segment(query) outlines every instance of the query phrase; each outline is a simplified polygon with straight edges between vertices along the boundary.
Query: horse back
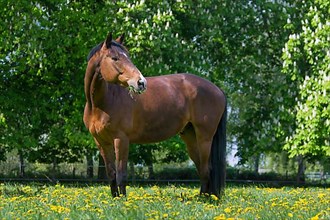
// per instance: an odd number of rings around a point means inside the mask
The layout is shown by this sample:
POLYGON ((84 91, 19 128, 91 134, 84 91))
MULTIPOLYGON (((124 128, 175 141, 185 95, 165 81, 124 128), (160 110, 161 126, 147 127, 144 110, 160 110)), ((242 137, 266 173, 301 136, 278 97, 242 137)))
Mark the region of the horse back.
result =
POLYGON ((212 120, 217 125, 220 120, 224 105, 221 103, 224 96, 221 90, 209 81, 197 76, 190 74, 173 74, 154 77, 147 77, 148 87, 145 93, 134 96, 136 99, 135 108, 133 112, 134 118, 134 131, 132 136, 133 142, 144 143, 140 140, 145 140, 150 139, 150 142, 164 140, 180 132, 189 122, 196 123, 210 123, 212 120))

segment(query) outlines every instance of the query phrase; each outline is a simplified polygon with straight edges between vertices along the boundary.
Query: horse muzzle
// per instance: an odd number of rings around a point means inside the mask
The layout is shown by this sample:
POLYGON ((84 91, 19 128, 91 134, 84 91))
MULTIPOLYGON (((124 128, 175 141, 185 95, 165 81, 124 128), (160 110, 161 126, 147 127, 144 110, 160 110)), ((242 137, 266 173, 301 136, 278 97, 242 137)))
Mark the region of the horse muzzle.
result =
POLYGON ((127 83, 131 91, 138 93, 142 93, 146 90, 147 86, 147 81, 143 76, 141 73, 138 80, 128 80, 127 83))
POLYGON ((141 76, 137 83, 138 89, 138 90, 143 92, 144 91, 146 90, 147 86, 147 81, 141 74, 141 76))

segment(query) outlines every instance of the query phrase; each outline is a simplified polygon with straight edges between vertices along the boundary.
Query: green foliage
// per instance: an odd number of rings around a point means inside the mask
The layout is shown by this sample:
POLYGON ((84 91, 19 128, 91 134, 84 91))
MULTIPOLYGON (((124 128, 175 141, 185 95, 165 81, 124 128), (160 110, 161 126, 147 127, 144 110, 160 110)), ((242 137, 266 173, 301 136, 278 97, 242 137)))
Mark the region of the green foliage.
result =
POLYGON ((286 143, 284 149, 288 150, 291 156, 304 155, 310 158, 325 156, 330 156, 330 107, 329 103, 330 83, 330 11, 330 6, 328 1, 319 0, 312 3, 305 3, 301 12, 302 19, 293 24, 290 28, 296 28, 290 36, 283 51, 283 73, 288 76, 288 84, 293 94, 291 102, 295 108, 285 108, 290 115, 294 124, 293 131, 288 134, 286 143))
MULTIPOLYGON (((0 160, 4 152, 17 149, 32 161, 48 162, 76 161, 82 158, 85 154, 96 151, 93 141, 83 125, 82 117, 85 100, 83 89, 83 79, 86 66, 85 58, 91 48, 103 41, 109 31, 115 36, 126 33, 125 45, 130 51, 132 60, 145 76, 150 76, 181 72, 190 72, 208 79, 226 91, 228 97, 230 110, 228 127, 230 143, 238 146, 238 153, 242 163, 263 153, 281 152, 283 144, 292 156, 302 154, 315 159, 330 155, 329 138, 330 128, 329 113, 329 56, 329 4, 327 0, 307 1, 288 0, 284 1, 217 1, 213 0, 191 1, 64 1, 1 1, 0 24, 0 75, 0 133, 0 160)), ((152 150, 142 146, 133 146, 131 150, 132 162, 149 164, 156 160, 164 162, 185 160, 187 156, 183 143, 173 139, 167 142, 154 145, 152 150)))
MULTIPOLYGON (((52 162, 53 158, 58 157, 58 162, 69 160, 71 151, 78 157, 87 146, 70 148, 66 147, 72 138, 68 134, 70 130, 81 130, 82 125, 81 114, 83 107, 83 90, 80 85, 83 78, 82 73, 85 68, 78 64, 85 53, 80 46, 83 39, 79 34, 83 36, 84 32, 78 32, 78 27, 73 25, 81 19, 76 13, 72 13, 78 5, 69 2, 66 8, 63 2, 59 2, 56 6, 48 3, 24 1, 16 4, 12 2, 1 3, 4 10, 1 14, 1 20, 6 22, 4 33, 1 44, 6 46, 1 48, 1 55, 0 60, 3 65, 2 74, 1 93, 5 95, 1 99, 1 109, 7 122, 7 127, 4 131, 5 136, 1 141, 10 148, 19 148, 32 160, 37 160, 41 162, 52 162), (74 127, 68 127, 66 121, 75 121, 74 127)), ((79 137, 83 139, 84 135, 79 137)))
POLYGON ((233 145, 237 145, 240 162, 244 163, 253 156, 257 156, 263 152, 275 152, 280 151, 284 138, 275 136, 279 124, 278 111, 278 107, 283 100, 279 91, 284 82, 284 77, 281 77, 280 72, 282 65, 280 60, 281 54, 281 49, 285 42, 287 33, 282 27, 285 25, 288 14, 285 7, 281 3, 260 1, 249 2, 245 1, 223 1, 221 6, 212 9, 217 11, 212 14, 210 19, 213 23, 208 28, 207 32, 211 41, 204 44, 210 46, 209 52, 210 56, 215 65, 215 73, 210 77, 214 81, 224 81, 224 88, 228 96, 230 110, 228 127, 230 139, 233 145))
POLYGON ((172 162, 178 162, 178 163, 182 162, 187 161, 188 157, 186 147, 178 136, 176 136, 160 143, 150 144, 131 144, 130 149, 129 160, 135 164, 140 164, 149 166, 156 163, 160 164, 164 163, 166 164, 172 162))
POLYGON ((82 122, 82 115, 85 102, 83 90, 83 79, 86 66, 85 58, 91 48, 104 39, 108 32, 118 35, 122 33, 126 34, 126 45, 130 50, 133 61, 144 75, 148 76, 183 71, 191 71, 200 66, 200 55, 190 43, 192 39, 181 36, 180 21, 176 20, 173 10, 180 10, 180 3, 174 3, 159 1, 148 2, 142 1, 135 3, 128 1, 115 2, 111 1, 100 2, 88 1, 79 2, 73 1, 60 1, 54 2, 36 1, 30 2, 24 1, 19 3, 7 2, 1 2, 1 31, 2 35, 0 53, 1 73, 2 77, 0 86, 1 94, 6 94, 0 98, 1 126, 6 118, 6 127, 2 127, 1 134, 1 144, 9 149, 20 149, 31 161, 48 162, 76 161, 91 148, 96 149, 82 122))

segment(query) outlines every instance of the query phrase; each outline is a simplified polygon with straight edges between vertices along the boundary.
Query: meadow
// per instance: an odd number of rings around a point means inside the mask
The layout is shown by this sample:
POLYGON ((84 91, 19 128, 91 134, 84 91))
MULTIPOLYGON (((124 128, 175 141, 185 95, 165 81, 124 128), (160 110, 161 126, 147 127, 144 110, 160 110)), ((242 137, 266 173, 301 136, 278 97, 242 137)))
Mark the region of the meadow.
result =
POLYGON ((100 185, 71 186, 67 185, 13 184, 1 183, 0 188, 0 219, 147 219, 212 219, 216 220, 227 219, 330 219, 330 189, 313 187, 307 188, 294 188, 290 187, 274 188, 255 186, 240 187, 236 186, 227 186, 226 195, 220 200, 213 196, 200 196, 198 187, 170 186, 148 186, 140 187, 136 186, 128 187, 128 195, 124 197, 112 198, 108 186, 100 185))

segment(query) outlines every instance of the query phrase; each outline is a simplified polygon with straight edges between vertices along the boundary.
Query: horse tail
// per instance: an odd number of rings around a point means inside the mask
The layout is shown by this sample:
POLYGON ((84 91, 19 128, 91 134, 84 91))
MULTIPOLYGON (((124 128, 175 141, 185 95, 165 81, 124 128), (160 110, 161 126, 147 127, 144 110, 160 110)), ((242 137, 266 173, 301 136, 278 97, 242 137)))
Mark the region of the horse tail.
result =
POLYGON ((224 195, 225 184, 226 176, 226 133, 227 111, 227 99, 226 101, 225 108, 219 123, 215 134, 212 141, 211 150, 209 161, 210 169, 210 179, 209 186, 210 194, 213 194, 219 197, 224 195))

